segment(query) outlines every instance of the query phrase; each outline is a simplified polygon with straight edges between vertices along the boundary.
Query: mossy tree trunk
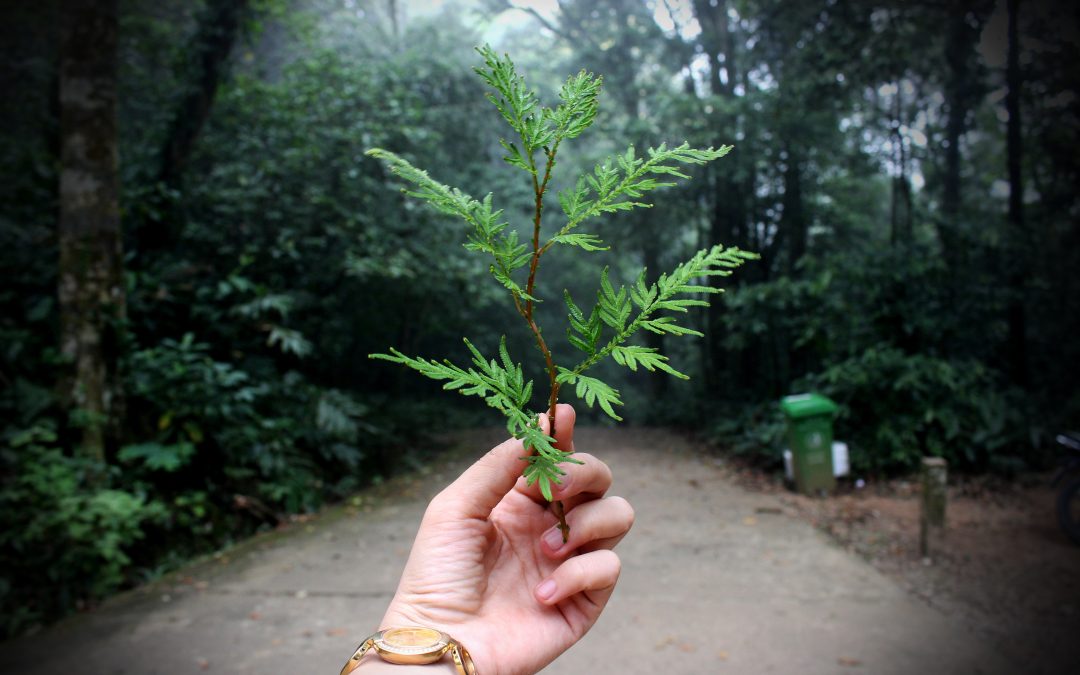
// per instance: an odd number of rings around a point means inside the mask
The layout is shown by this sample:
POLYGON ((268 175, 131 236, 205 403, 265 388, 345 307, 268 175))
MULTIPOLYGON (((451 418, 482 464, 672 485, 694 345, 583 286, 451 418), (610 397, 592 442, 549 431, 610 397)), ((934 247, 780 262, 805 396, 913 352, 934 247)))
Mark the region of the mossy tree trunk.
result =
POLYGON ((59 85, 61 154, 59 220, 58 224, 60 329, 61 351, 71 367, 60 388, 67 404, 80 412, 83 452, 96 459, 104 460, 107 437, 122 411, 122 389, 116 372, 119 337, 125 317, 125 290, 123 285, 116 126, 117 0, 72 0, 66 4, 63 20, 59 85))

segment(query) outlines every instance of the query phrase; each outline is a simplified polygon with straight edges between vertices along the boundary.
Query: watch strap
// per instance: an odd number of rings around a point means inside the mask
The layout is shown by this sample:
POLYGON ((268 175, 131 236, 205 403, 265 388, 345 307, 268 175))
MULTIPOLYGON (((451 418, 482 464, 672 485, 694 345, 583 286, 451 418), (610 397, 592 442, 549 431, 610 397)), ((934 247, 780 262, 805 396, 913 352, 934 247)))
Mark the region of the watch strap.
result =
MULTIPOLYGON (((460 675, 479 675, 475 665, 467 649, 454 638, 450 638, 447 648, 451 655, 455 666, 460 675)), ((375 639, 383 633, 379 632, 367 638, 357 648, 340 671, 340 675, 349 675, 359 666, 363 657, 374 645, 375 639)))
POLYGON ((340 675, 347 675, 357 668, 366 652, 373 646, 375 636, 371 636, 364 641, 356 650, 346 663, 340 672, 340 675))
POLYGON ((454 662, 457 669, 461 675, 478 675, 476 668, 469 653, 465 647, 455 640, 452 640, 450 650, 454 662))

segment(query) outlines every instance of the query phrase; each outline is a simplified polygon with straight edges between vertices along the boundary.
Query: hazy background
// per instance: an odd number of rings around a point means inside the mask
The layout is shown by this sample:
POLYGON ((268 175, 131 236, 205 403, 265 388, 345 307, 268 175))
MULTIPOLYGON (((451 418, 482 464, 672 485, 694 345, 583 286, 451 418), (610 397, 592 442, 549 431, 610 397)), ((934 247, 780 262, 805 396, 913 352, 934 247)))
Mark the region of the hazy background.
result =
MULTIPOLYGON (((728 157, 693 171, 693 181, 655 194, 655 207, 605 219, 593 228, 613 249, 605 253, 558 250, 545 257, 538 282, 540 322, 557 354, 569 359, 562 289, 589 305, 603 265, 623 284, 647 265, 651 277, 715 242, 741 246, 763 256, 727 281, 728 293, 688 321, 705 339, 646 336, 693 379, 686 382, 610 366, 602 375, 621 389, 628 424, 685 427, 768 466, 777 465, 782 426, 775 403, 784 394, 815 390, 843 404, 836 434, 850 443, 856 476, 887 476, 909 471, 923 455, 945 456, 956 471, 1013 474, 1047 465, 1054 431, 1080 426, 1078 158, 1076 2, 653 1, 123 0, 117 2, 5 3, 2 11, 0 241, 0 496, 3 632, 16 632, 294 514, 316 509, 421 458, 422 432, 455 425, 498 424, 498 415, 478 401, 452 397, 410 371, 366 358, 393 345, 409 354, 467 362, 462 335, 490 353, 502 334, 533 377, 542 376, 531 339, 481 258, 463 249, 465 226, 406 200, 396 179, 363 151, 384 146, 476 197, 491 191, 514 225, 528 232, 532 186, 502 160, 498 139, 509 133, 472 70, 483 42, 509 53, 546 103, 566 76, 583 68, 605 76, 601 113, 593 130, 561 148, 556 191, 611 153, 661 144, 736 145, 728 157)), ((562 212, 550 202, 546 232, 558 226, 562 212)))

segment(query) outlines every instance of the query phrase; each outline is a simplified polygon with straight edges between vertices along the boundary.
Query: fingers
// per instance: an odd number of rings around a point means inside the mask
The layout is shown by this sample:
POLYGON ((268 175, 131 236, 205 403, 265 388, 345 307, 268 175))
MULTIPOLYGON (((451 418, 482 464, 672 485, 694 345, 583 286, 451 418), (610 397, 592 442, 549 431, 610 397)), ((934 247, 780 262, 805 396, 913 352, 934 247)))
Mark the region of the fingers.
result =
POLYGON ((634 510, 628 502, 620 496, 585 502, 567 513, 567 522, 570 528, 568 541, 563 543, 561 531, 557 527, 553 527, 544 533, 541 538, 544 551, 551 557, 556 558, 564 556, 573 551, 584 552, 613 548, 630 530, 634 521, 634 510))
MULTIPOLYGON (((588 453, 578 453, 573 456, 582 464, 568 463, 560 465, 566 475, 560 476, 560 482, 552 486, 552 500, 563 500, 564 508, 568 511, 584 501, 592 500, 605 494, 612 484, 612 472, 606 464, 588 453)), ((517 485, 519 490, 538 503, 546 505, 547 501, 543 497, 537 484, 529 486, 523 481, 517 485)))
POLYGON ((493 509, 514 486, 526 465, 522 459, 525 454, 522 441, 511 438, 491 450, 473 464, 458 478, 433 499, 427 511, 441 518, 487 518, 493 509))
MULTIPOLYGON (((556 408, 555 443, 556 448, 570 452, 574 452, 573 435, 574 426, 576 421, 576 412, 570 404, 557 404, 556 408)), ((550 435, 550 425, 547 415, 541 415, 540 424, 543 431, 550 435)))
POLYGON ((570 558, 564 562, 546 579, 536 586, 534 594, 538 601, 545 605, 554 605, 578 593, 584 593, 587 599, 594 604, 597 616, 611 595, 621 570, 621 563, 617 555, 609 550, 599 550, 570 558))

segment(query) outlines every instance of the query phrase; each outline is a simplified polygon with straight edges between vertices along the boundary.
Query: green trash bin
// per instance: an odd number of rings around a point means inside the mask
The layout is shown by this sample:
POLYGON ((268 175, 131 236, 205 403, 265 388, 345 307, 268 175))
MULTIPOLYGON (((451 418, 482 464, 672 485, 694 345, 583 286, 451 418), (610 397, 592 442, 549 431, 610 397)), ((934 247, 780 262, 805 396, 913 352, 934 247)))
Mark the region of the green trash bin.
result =
POLYGON ((796 490, 802 494, 812 495, 823 491, 830 492, 836 487, 832 457, 833 419, 838 409, 836 403, 826 397, 816 394, 801 394, 782 398, 781 405, 787 424, 787 441, 792 454, 796 490))

